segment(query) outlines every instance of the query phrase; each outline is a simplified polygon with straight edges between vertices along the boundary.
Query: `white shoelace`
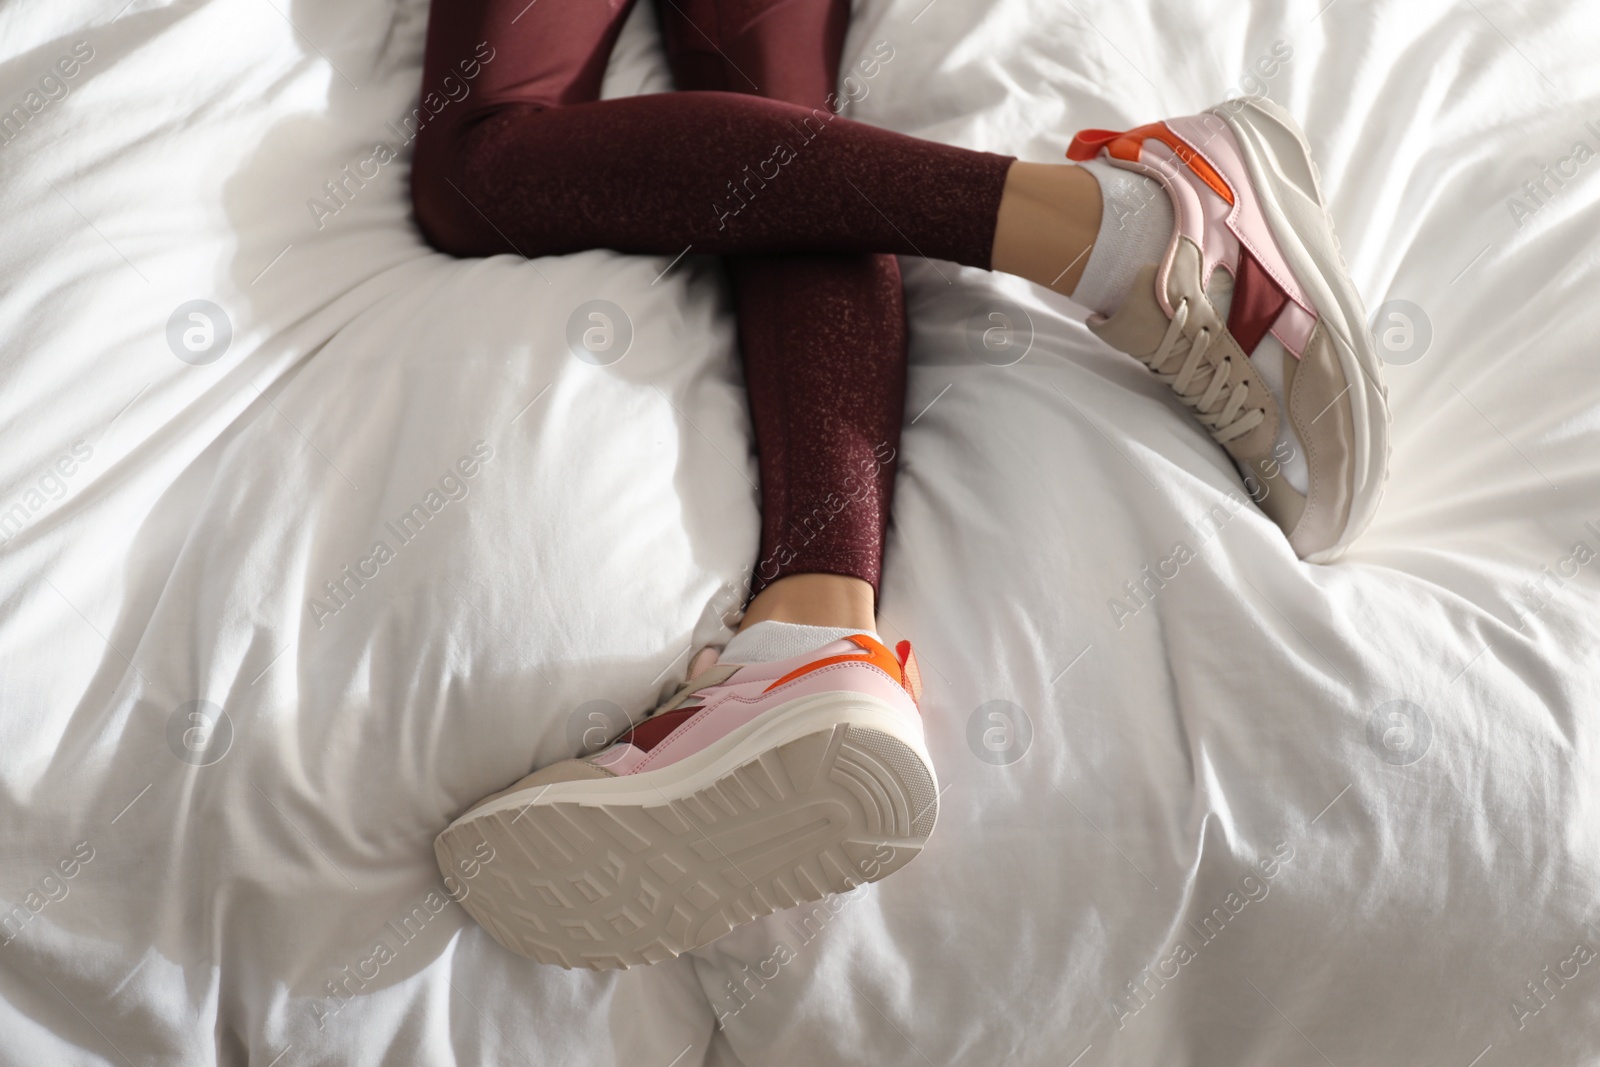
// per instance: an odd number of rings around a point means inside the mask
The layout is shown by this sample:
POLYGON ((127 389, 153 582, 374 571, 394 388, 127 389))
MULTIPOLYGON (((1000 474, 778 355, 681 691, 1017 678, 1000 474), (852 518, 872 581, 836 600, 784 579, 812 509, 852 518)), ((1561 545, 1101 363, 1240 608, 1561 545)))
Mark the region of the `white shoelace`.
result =
POLYGON ((1183 336, 1188 316, 1188 302, 1185 298, 1179 304, 1160 345, 1145 362, 1160 380, 1168 384, 1185 404, 1195 409, 1196 417, 1220 444, 1243 435, 1264 421, 1265 413, 1260 407, 1243 410, 1248 393, 1248 385, 1239 381, 1229 390, 1229 380, 1232 375, 1232 356, 1226 356, 1218 363, 1207 363, 1204 357, 1211 344, 1211 331, 1201 328, 1191 339, 1183 336), (1168 370, 1179 357, 1183 360, 1175 372, 1168 370), (1209 377, 1200 377, 1203 371, 1209 371, 1209 377), (1180 341, 1187 341, 1187 347, 1180 347, 1180 341))

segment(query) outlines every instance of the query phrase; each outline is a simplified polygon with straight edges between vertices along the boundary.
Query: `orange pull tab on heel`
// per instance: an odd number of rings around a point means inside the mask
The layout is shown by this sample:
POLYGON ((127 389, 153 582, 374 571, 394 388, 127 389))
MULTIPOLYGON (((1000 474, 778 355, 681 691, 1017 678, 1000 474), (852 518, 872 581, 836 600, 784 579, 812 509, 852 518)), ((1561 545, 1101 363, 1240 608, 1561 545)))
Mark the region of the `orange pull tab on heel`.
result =
POLYGON ((895 647, 896 656, 901 666, 902 684, 920 710, 920 703, 922 692, 922 685, 919 666, 910 642, 902 639, 895 647))
POLYGON ((1082 162, 1093 158, 1105 144, 1123 135, 1120 131, 1112 131, 1097 129, 1080 130, 1073 138, 1066 152, 1066 158, 1076 162, 1082 162))

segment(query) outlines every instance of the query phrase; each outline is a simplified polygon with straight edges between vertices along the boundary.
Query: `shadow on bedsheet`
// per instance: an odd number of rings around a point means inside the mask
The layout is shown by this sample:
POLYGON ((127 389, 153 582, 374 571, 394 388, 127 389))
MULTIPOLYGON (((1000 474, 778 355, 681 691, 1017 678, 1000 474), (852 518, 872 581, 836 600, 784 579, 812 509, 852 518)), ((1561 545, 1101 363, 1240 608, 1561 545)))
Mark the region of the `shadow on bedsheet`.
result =
POLYGON ((129 49, 175 25, 188 15, 186 11, 167 8, 123 14, 109 23, 89 26, 56 38, 0 62, 0 97, 9 109, 0 113, 0 145, 9 145, 12 141, 49 135, 36 127, 49 126, 50 110, 115 66, 129 49))
MULTIPOLYGON (((237 725, 231 764, 235 783, 204 805, 219 814, 208 830, 219 907, 257 909, 262 933, 247 964, 284 982, 291 997, 315 998, 290 1010, 330 1030, 349 1001, 392 988, 442 961, 465 990, 516 984, 530 1000, 545 989, 553 1002, 601 1000, 617 977, 569 973, 531 963, 498 948, 450 899, 431 855, 433 835, 478 796, 508 783, 462 773, 471 751, 434 753, 418 774, 434 786, 424 795, 393 795, 413 773, 375 770, 369 796, 349 806, 353 818, 329 817, 335 799, 301 779, 300 749, 334 743, 308 703, 287 712, 263 706, 237 725), (364 866, 336 871, 317 854, 362 857, 364 866), (287 724, 293 737, 275 744, 272 735, 287 724), (285 866, 263 879, 263 862, 285 866), (293 936, 269 936, 275 924, 293 936)), ((289 15, 308 63, 336 62, 321 109, 279 119, 224 185, 224 204, 237 242, 229 268, 234 287, 250 302, 235 313, 235 337, 247 331, 265 340, 230 373, 241 391, 253 384, 263 393, 190 472, 197 482, 208 480, 235 435, 288 412, 303 426, 299 412, 322 401, 296 384, 316 360, 338 356, 324 349, 325 335, 406 304, 440 265, 409 217, 407 117, 414 107, 427 3, 409 0, 393 10, 376 59, 312 45, 339 40, 348 13, 298 0, 289 15), (377 294, 346 315, 337 306, 365 286, 377 294), (285 367, 269 383, 261 366, 285 367), (376 151, 374 141, 394 149, 392 159, 376 151), (306 325, 333 316, 332 328, 306 325)), ((499 675, 477 668, 451 676, 444 714, 469 725, 457 736, 494 737, 508 709, 522 708, 542 684, 513 656, 499 675)), ((388 650, 371 633, 341 641, 324 637, 306 661, 329 675, 296 681, 299 696, 355 690, 362 675, 405 675, 407 643, 391 632, 388 650)), ((639 677, 646 657, 620 661, 577 660, 552 681, 560 695, 537 747, 545 753, 564 735, 566 713, 592 699, 611 699, 637 710, 649 704, 655 691, 617 695, 614 680, 639 677)), ((707 556, 719 526, 713 509, 693 505, 705 496, 704 471, 680 462, 675 477, 685 538, 702 570, 727 573, 730 561, 707 556)), ((416 701, 363 715, 368 725, 382 718, 395 733, 426 732, 437 708, 416 701)), ((428 588, 409 589, 408 621, 441 618, 455 595, 442 576, 428 588)), ((648 389, 658 379, 651 360, 632 359, 603 370, 648 389)), ((399 353, 382 373, 405 375, 421 360, 458 360, 457 353, 399 353)), ((505 398, 499 394, 439 397, 438 404, 500 410, 505 398)), ((698 430, 679 419, 678 455, 689 459, 706 450, 698 430)), ((516 267, 540 293, 540 270, 562 283, 559 258, 516 267)), ((440 624, 425 653, 446 662, 453 631, 440 624)), ((724 599, 703 610, 695 637, 712 637, 724 599)), ((469 632, 500 642, 493 621, 473 620, 469 632)), ((197 801, 207 768, 186 770, 197 801)), ((538 377, 555 380, 573 369, 560 362, 538 377)), ((487 261, 462 259, 456 269, 463 277, 487 261)), ((385 481, 389 471, 357 474, 361 483, 385 481)), ((260 472, 270 479, 272 455, 260 455, 260 472)), ((605 566, 603 547, 595 546, 595 566, 605 566)), ((523 427, 544 417, 534 408, 523 427)))

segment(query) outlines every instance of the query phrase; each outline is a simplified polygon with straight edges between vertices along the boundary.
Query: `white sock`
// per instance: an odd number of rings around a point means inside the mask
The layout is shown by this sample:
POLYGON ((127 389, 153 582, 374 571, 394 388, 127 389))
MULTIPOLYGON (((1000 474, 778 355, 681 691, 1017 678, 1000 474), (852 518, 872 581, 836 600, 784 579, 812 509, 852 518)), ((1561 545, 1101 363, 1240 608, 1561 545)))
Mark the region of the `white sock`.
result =
POLYGON ((734 635, 719 656, 719 662, 746 664, 765 663, 799 656, 816 650, 824 645, 852 634, 864 633, 877 638, 876 632, 869 629, 823 627, 768 620, 756 623, 734 635))
POLYGON ((1106 317, 1120 309, 1141 269, 1162 260, 1169 245, 1175 223, 1171 199, 1160 182, 1096 158, 1080 165, 1099 181, 1102 199, 1102 223, 1079 283, 1069 297, 1106 317))

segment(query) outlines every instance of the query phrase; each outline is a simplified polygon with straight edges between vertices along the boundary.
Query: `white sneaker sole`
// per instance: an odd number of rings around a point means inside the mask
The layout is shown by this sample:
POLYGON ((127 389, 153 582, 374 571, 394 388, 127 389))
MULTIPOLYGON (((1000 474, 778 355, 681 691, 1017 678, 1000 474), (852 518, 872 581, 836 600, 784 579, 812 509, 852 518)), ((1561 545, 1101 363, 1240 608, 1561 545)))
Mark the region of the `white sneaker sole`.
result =
POLYGON ((1349 275, 1321 192, 1317 170, 1303 134, 1291 114, 1268 98, 1243 99, 1236 111, 1225 105, 1212 110, 1226 121, 1237 137, 1263 210, 1280 247, 1325 322, 1348 383, 1356 450, 1349 521, 1334 545, 1306 557, 1308 562, 1327 563, 1342 555, 1376 515, 1388 473, 1390 416, 1381 363, 1370 337, 1365 306, 1349 275))
POLYGON ((904 713, 862 693, 823 693, 773 709, 703 750, 662 769, 609 779, 564 782, 516 792, 461 817, 437 837, 435 850, 442 871, 476 870, 461 904, 502 946, 543 963, 606 970, 659 962, 708 943, 739 924, 880 879, 903 866, 919 853, 937 821, 938 786, 918 725, 908 724, 904 713))

